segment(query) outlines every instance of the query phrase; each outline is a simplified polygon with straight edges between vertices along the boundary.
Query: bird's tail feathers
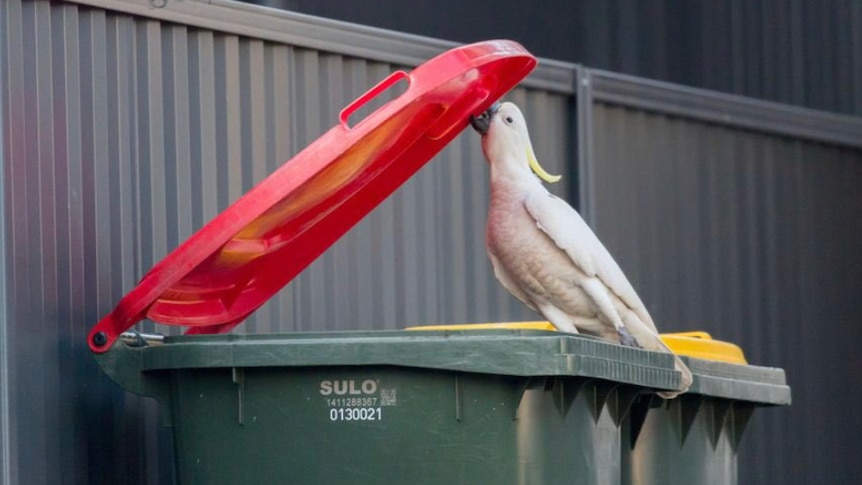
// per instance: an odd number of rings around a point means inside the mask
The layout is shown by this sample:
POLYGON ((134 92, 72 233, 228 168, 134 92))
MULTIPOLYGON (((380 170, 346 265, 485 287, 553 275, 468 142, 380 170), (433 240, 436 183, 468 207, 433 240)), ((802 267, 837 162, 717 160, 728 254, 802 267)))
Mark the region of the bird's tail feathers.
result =
POLYGON ((680 373, 679 386, 676 391, 663 391, 655 393, 663 399, 672 399, 686 392, 691 385, 693 379, 691 371, 685 363, 662 340, 658 335, 653 334, 644 339, 639 335, 636 337, 641 345, 648 350, 652 350, 660 352, 666 352, 673 355, 674 361, 674 368, 680 373))
MULTIPOLYGON (((656 393, 664 399, 672 399, 686 392, 690 387, 693 381, 693 377, 691 371, 678 355, 677 355, 664 343, 658 335, 651 332, 643 331, 636 331, 639 329, 634 329, 633 333, 639 344, 647 350, 670 353, 674 356, 675 362, 675 368, 681 375, 679 388, 674 391, 663 391, 656 393)), ((633 326, 629 326, 630 332, 633 326)))
POLYGON ((688 391, 693 381, 693 375, 688 367, 679 356, 675 354, 669 349, 667 350, 674 355, 675 363, 675 369, 680 372, 681 376, 679 389, 675 391, 665 391, 657 392, 657 395, 665 399, 672 399, 688 391))

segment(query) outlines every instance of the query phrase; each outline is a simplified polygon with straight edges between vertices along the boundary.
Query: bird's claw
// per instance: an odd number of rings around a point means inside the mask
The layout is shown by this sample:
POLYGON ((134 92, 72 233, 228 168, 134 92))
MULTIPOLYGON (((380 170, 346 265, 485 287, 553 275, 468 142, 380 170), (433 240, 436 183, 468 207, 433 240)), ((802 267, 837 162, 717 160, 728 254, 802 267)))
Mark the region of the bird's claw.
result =
POLYGON ((643 348, 625 327, 621 327, 618 331, 619 336, 621 345, 626 346, 637 348, 643 348))

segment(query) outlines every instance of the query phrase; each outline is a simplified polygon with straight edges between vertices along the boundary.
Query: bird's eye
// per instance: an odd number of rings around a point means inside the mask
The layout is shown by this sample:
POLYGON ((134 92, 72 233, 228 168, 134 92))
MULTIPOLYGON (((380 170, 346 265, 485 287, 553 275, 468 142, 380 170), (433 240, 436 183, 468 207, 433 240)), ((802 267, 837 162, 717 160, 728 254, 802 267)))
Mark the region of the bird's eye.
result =
POLYGON ((505 121, 510 124, 513 122, 513 118, 511 116, 507 116, 506 118, 505 116, 505 121))

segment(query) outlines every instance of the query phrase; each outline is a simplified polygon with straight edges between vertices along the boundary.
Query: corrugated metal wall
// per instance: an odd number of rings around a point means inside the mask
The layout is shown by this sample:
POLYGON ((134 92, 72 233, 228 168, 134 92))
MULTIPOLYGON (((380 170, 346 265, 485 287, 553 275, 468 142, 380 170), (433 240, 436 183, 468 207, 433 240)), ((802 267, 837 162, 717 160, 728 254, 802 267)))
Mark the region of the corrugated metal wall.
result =
MULTIPOLYGON (((333 123, 340 108, 394 69, 419 63, 454 44, 212 0, 147 3, 133 0, 82 0, 78 2, 0 1, 0 148, 3 244, 0 265, 0 473, 3 483, 171 483, 170 436, 159 429, 153 403, 124 394, 97 369, 84 344, 86 332, 154 262, 333 123)), ((628 79, 548 61, 511 97, 525 108, 538 154, 550 170, 569 174, 569 199, 576 197, 644 298, 663 330, 697 327, 741 343, 754 363, 786 367, 795 394, 790 410, 759 410, 743 442, 740 483, 849 483, 862 467, 849 455, 862 422, 845 408, 859 395, 859 359, 853 347, 861 332, 849 320, 860 311, 860 150, 861 122, 628 79), (575 153, 581 162, 575 178, 575 153)), ((494 282, 482 244, 488 178, 475 133, 465 133, 252 318, 240 331, 382 328, 428 323, 533 318, 494 282)))
POLYGON ((500 37, 518 40, 538 55, 623 73, 824 110, 862 116, 862 3, 857 0, 648 0, 544 0, 538 3, 519 0, 495 0, 493 9, 483 2, 441 2, 434 0, 356 2, 351 0, 244 0, 357 23, 464 42, 500 37))
MULTIPOLYGON (((5 232, 3 313, 0 330, 3 365, 3 483, 171 483, 170 436, 158 428, 154 403, 124 394, 99 371, 85 346, 85 334, 152 265, 222 209, 335 123, 341 108, 397 68, 423 61, 453 44, 387 34, 265 12, 228 3, 173 2, 161 9, 136 1, 91 2, 95 7, 70 3, 10 0, 0 3, 0 85, 2 93, 3 226, 5 232), (311 32, 291 44, 277 40, 304 28, 311 32)), ((483 235, 488 180, 477 134, 465 133, 239 329, 252 332, 337 329, 384 329, 420 324, 531 317, 496 284, 484 254, 483 235)), ((536 141, 551 170, 563 171, 570 142, 568 116, 572 72, 558 67, 542 68, 532 80, 512 94, 542 130, 536 141)))
POLYGON ((858 320, 862 307, 862 121, 644 82, 594 71, 586 76, 594 90, 584 93, 591 101, 591 137, 592 159, 584 161, 591 179, 583 184, 591 189, 585 198, 595 230, 626 271, 662 331, 704 329, 718 338, 740 343, 751 363, 785 368, 794 395, 791 408, 757 411, 740 449, 740 483, 855 483, 862 474, 858 461, 850 458, 862 426, 862 416, 847 409, 862 398, 862 358, 856 347, 862 335, 858 320))

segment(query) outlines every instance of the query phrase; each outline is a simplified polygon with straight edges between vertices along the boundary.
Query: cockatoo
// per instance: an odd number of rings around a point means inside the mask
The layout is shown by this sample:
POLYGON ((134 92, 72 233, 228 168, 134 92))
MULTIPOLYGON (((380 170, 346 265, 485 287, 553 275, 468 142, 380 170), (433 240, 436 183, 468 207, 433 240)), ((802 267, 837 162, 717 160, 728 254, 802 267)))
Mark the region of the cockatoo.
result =
MULTIPOLYGON (((662 341, 646 308, 619 266, 591 229, 571 206, 548 191, 538 177, 548 182, 556 182, 561 177, 549 175, 536 160, 524 116, 515 104, 496 104, 479 116, 470 118, 472 125, 482 136, 482 149, 490 166, 491 194, 486 227, 486 248, 496 277, 505 289, 529 307, 540 313, 560 331, 594 335, 626 345, 664 352, 673 353, 662 341)), ((659 393, 662 397, 671 398, 687 390, 692 382, 692 373, 678 356, 674 355, 681 380, 679 390, 659 393)))

